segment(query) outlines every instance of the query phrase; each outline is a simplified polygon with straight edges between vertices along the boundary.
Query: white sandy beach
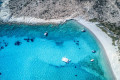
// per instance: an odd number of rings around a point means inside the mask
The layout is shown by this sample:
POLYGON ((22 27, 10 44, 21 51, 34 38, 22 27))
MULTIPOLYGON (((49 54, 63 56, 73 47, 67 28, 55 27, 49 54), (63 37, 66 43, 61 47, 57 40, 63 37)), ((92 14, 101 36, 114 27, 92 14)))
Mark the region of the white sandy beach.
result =
POLYGON ((120 80, 120 75, 119 77, 120 73, 120 70, 119 65, 120 67, 120 62, 118 60, 117 50, 115 46, 112 45, 112 39, 104 32, 98 27, 97 28, 96 23, 92 23, 85 20, 79 17, 77 18, 75 18, 79 23, 83 25, 91 31, 96 37, 100 42, 102 45, 106 53, 106 55, 108 58, 112 69, 113 73, 115 76, 117 80, 120 80))
MULTIPOLYGON (((106 52, 106 54, 108 58, 112 69, 115 76, 117 80, 120 80, 120 62, 118 60, 117 49, 115 49, 116 47, 112 45, 112 39, 104 32, 98 27, 97 28, 96 23, 89 22, 85 20, 80 17, 78 17, 73 19, 77 20, 80 24, 81 24, 83 25, 91 31, 101 43, 103 46, 106 52)), ((3 21, 14 22, 19 22, 30 23, 34 24, 39 23, 57 23, 64 22, 69 19, 71 19, 71 17, 70 17, 66 19, 57 19, 59 20, 53 19, 49 20, 39 19, 31 17, 23 17, 25 16, 18 18, 13 17, 9 18, 10 17, 10 13, 8 7, 6 7, 6 3, 7 5, 9 0, 6 0, 2 5, 2 9, 0 13, 0 17, 3 21)))

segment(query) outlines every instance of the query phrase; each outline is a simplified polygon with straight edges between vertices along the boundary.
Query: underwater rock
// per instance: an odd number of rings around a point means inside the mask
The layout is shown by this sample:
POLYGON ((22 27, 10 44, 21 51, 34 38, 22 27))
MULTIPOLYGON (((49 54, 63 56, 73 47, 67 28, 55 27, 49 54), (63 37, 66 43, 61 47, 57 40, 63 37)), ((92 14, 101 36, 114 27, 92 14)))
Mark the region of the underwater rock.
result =
POLYGON ((1 75, 2 75, 1 71, 0 74, 1 75))
POLYGON ((56 68, 61 68, 66 66, 61 65, 59 66, 51 64, 48 65, 52 66, 56 68))
POLYGON ((23 39, 28 42, 29 42, 30 39, 28 38, 23 39))
POLYGON ((34 42, 34 39, 31 39, 31 42, 34 42))
POLYGON ((79 62, 79 66, 80 64, 81 66, 89 69, 92 70, 100 75, 104 75, 104 73, 103 69, 99 66, 100 64, 101 63, 97 60, 100 60, 95 56, 91 55, 86 57, 81 61, 79 62), (94 62, 89 61, 92 59, 94 59, 94 62))
POLYGON ((77 43, 75 44, 79 46, 79 43, 77 43))
POLYGON ((64 67, 62 64, 60 67, 64 67))
POLYGON ((7 45, 9 44, 5 42, 4 45, 5 43, 5 47, 9 46, 7 45))
POLYGON ((75 67, 76 69, 76 66, 75 67))
POLYGON ((17 46, 21 45, 21 42, 20 41, 16 41, 15 44, 17 46))
POLYGON ((5 45, 6 48, 8 45, 5 45))
POLYGON ((25 41, 29 42, 31 42, 29 41, 34 42, 34 41, 33 37, 32 39, 28 38, 24 38, 25 41))
POLYGON ((70 63, 73 64, 75 63, 70 63))
POLYGON ((75 43, 75 40, 74 41, 75 43))
POLYGON ((77 76, 76 74, 75 76, 77 76))
POLYGON ((1 49, 4 49, 3 45, 2 47, 1 45, 1 49))
POLYGON ((74 39, 74 42, 77 43, 75 44, 79 46, 79 41, 75 41, 74 39))
POLYGON ((57 68, 61 68, 65 66, 60 65, 62 66, 54 66, 57 68))
POLYGON ((61 41, 60 42, 56 42, 56 45, 59 46, 63 44, 65 42, 61 41))
POLYGON ((59 66, 54 66, 57 68, 59 68, 59 66))

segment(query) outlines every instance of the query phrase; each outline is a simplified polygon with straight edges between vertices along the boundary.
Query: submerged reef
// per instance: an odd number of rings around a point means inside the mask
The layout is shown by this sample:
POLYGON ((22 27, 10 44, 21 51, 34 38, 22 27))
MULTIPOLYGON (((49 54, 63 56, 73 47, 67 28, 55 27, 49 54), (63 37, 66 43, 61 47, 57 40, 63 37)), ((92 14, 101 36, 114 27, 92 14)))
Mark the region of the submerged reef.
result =
POLYGON ((1 50, 8 46, 8 43, 4 40, 0 42, 0 50, 1 50))
POLYGON ((79 65, 85 68, 88 68, 96 73, 101 74, 99 75, 104 76, 103 68, 99 65, 102 63, 99 63, 98 59, 94 56, 87 56, 87 57, 83 59, 83 60, 79 62, 79 65), (93 58, 94 58, 94 62, 89 61, 93 58))
POLYGON ((17 46, 21 45, 22 43, 20 41, 16 41, 15 44, 17 46))

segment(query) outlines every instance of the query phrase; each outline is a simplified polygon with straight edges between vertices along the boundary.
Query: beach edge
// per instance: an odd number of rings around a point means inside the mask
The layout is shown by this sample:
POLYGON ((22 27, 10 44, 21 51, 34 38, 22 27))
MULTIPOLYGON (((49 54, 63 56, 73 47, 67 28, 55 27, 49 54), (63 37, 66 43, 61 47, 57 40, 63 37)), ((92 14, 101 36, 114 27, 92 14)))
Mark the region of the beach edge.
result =
POLYGON ((108 59, 108 60, 110 63, 113 73, 115 76, 117 80, 120 80, 120 75, 119 77, 120 73, 120 68, 119 70, 120 62, 118 60, 117 50, 115 49, 116 47, 112 45, 112 39, 104 32, 98 27, 97 28, 96 23, 94 23, 87 21, 84 19, 81 18, 83 17, 79 17, 73 18, 73 16, 68 17, 70 18, 60 19, 54 19, 48 20, 40 19, 32 17, 24 17, 24 16, 17 18, 13 16, 11 18, 11 15, 9 11, 9 8, 5 6, 7 6, 8 3, 9 5, 9 0, 5 0, 3 4, 2 3, 2 8, 4 9, 1 9, 0 14, 0 19, 4 21, 4 22, 13 23, 11 22, 18 23, 24 23, 31 24, 35 24, 44 23, 42 24, 51 23, 55 23, 57 24, 65 22, 66 20, 73 19, 77 20, 77 21, 91 31, 99 41, 102 45, 106 53, 105 53, 108 59))
POLYGON ((75 20, 77 21, 92 32, 97 39, 99 41, 105 52, 105 56, 107 61, 108 61, 108 65, 109 64, 111 69, 113 73, 112 73, 114 77, 115 75, 115 80, 120 80, 120 75, 119 77, 120 71, 119 67, 120 65, 120 64, 118 60, 117 51, 116 47, 118 47, 113 45, 112 44, 112 38, 111 38, 104 32, 98 27, 95 25, 98 23, 93 23, 85 20, 80 17, 76 17, 75 20))

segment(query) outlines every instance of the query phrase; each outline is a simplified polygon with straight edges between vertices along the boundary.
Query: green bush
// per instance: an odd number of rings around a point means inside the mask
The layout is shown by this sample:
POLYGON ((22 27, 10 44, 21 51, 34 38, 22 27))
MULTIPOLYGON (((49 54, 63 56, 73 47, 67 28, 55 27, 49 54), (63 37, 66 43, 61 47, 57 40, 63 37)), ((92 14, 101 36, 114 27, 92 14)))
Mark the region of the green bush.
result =
POLYGON ((97 18, 93 18, 93 19, 88 20, 91 22, 98 22, 98 19, 97 18))

